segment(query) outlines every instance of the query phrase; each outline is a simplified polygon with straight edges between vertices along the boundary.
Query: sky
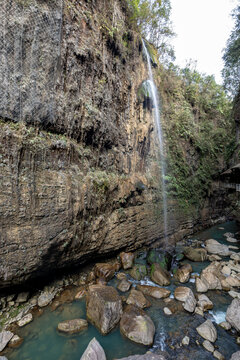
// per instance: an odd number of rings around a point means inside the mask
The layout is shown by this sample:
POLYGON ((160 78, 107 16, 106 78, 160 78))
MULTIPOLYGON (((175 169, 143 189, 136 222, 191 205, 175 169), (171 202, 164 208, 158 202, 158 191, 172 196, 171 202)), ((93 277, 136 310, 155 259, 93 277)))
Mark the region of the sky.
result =
POLYGON ((234 22, 230 14, 237 5, 239 0, 171 0, 173 29, 177 36, 173 39, 172 43, 175 50, 176 62, 179 66, 184 67, 189 59, 197 60, 197 70, 208 75, 214 75, 217 83, 222 84, 221 71, 223 67, 222 52, 226 45, 227 40, 234 26, 234 22))

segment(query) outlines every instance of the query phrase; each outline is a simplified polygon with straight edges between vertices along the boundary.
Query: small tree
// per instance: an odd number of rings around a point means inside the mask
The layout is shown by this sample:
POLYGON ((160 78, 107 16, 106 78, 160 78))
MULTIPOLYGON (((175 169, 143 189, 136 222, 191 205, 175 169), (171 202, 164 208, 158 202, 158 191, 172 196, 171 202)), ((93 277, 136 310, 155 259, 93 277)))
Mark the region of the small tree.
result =
POLYGON ((170 15, 171 13, 171 7, 170 0, 127 0, 132 13, 132 20, 135 21, 141 32, 143 36, 155 46, 158 50, 160 58, 163 61, 174 60, 174 52, 171 46, 168 41, 174 34, 171 27, 170 15))

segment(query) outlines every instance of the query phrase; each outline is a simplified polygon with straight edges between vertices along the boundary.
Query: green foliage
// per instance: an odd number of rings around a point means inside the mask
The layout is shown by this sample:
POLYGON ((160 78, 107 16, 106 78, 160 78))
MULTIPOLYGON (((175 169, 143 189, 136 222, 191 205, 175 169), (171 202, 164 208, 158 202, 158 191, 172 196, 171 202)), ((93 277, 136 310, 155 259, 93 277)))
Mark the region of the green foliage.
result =
POLYGON ((180 205, 185 209, 201 206, 204 201, 211 191, 211 185, 214 177, 222 171, 224 162, 232 156, 233 148, 234 125, 230 115, 231 111, 231 103, 224 91, 223 87, 217 84, 212 76, 201 75, 198 71, 190 65, 183 69, 178 68, 171 65, 168 70, 161 69, 161 83, 160 90, 162 101, 162 109, 163 125, 167 141, 167 175, 165 179, 169 198, 177 199, 180 205))
POLYGON ((240 5, 238 5, 233 12, 232 16, 235 20, 235 26, 227 42, 227 45, 223 56, 224 64, 224 68, 222 72, 224 79, 224 85, 227 90, 234 96, 236 95, 240 88, 240 5))
POLYGON ((174 52, 168 41, 174 34, 171 27, 170 17, 171 11, 171 7, 170 0, 127 0, 129 6, 131 10, 132 16, 132 21, 136 23, 140 30, 143 36, 157 48, 160 58, 162 62, 168 61, 174 59, 174 52))

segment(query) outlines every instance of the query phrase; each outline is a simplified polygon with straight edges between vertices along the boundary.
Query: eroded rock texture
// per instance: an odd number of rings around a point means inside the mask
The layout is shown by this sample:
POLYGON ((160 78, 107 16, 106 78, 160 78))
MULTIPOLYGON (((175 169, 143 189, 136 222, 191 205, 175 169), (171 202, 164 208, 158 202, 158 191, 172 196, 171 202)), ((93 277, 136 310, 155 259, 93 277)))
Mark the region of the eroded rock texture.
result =
MULTIPOLYGON (((35 0, 0 0, 0 51, 1 57, 0 80, 0 190, 0 287, 19 284, 31 278, 52 273, 59 269, 83 263, 93 258, 121 250, 130 250, 164 237, 161 193, 156 191, 159 186, 159 170, 155 160, 153 123, 151 109, 146 109, 137 97, 138 90, 142 82, 147 79, 146 65, 143 60, 141 38, 132 30, 128 20, 126 2, 121 0, 93 1, 55 0, 51 1, 35 0)), ((169 223, 169 234, 179 233, 172 241, 192 231, 198 220, 187 217, 181 212, 176 212, 169 223)), ((209 201, 199 223, 211 218, 212 212, 219 210, 219 205, 209 201)), ((176 210, 176 203, 172 200, 170 206, 176 210)))

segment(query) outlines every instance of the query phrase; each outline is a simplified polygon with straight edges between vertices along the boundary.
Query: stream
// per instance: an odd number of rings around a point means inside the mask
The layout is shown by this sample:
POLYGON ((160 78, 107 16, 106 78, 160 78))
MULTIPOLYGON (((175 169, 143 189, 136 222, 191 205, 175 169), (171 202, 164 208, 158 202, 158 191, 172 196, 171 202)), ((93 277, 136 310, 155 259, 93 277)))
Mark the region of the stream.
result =
MULTIPOLYGON (((91 339, 95 337, 100 343, 105 351, 108 360, 120 358, 135 354, 143 354, 150 350, 157 353, 168 352, 168 359, 214 359, 213 355, 200 345, 203 340, 197 333, 196 328, 208 318, 212 320, 217 328, 218 338, 215 344, 226 359, 230 359, 231 354, 239 350, 239 345, 237 345, 234 331, 226 331, 217 324, 225 320, 225 313, 232 300, 226 291, 212 290, 206 294, 214 304, 213 310, 204 313, 204 317, 186 312, 179 306, 180 302, 175 301, 175 312, 170 316, 164 314, 163 309, 166 305, 164 299, 156 299, 146 296, 153 305, 145 310, 154 322, 156 329, 153 347, 143 346, 130 341, 121 334, 118 327, 106 336, 102 336, 94 326, 89 323, 88 329, 73 335, 63 335, 56 330, 58 322, 78 318, 86 318, 85 300, 75 300, 70 303, 63 304, 54 310, 49 305, 40 316, 34 316, 34 321, 17 331, 18 335, 24 338, 22 345, 16 349, 8 350, 6 355, 9 360, 79 360, 91 339), (189 336, 190 342, 189 346, 181 346, 181 341, 185 335, 189 336)), ((227 243, 223 234, 227 232, 235 233, 240 230, 238 225, 234 222, 229 222, 214 226, 193 236, 187 240, 191 244, 191 239, 203 241, 212 237, 222 243, 227 243)), ((196 295, 195 280, 193 276, 187 284, 180 284, 172 280, 171 285, 166 287, 171 290, 171 298, 173 298, 174 289, 180 285, 191 287, 196 295)), ((193 273, 199 274, 210 262, 192 262, 184 259, 183 263, 190 263, 193 268, 193 273)), ((147 278, 138 282, 128 275, 128 279, 135 285, 139 283, 157 286, 147 278)), ((115 277, 107 283, 112 286, 116 286, 120 280, 115 277)), ((128 293, 119 292, 122 296, 127 297, 128 293)), ((70 291, 76 291, 72 285, 70 291)), ((179 244, 176 249, 181 250, 179 244)))

